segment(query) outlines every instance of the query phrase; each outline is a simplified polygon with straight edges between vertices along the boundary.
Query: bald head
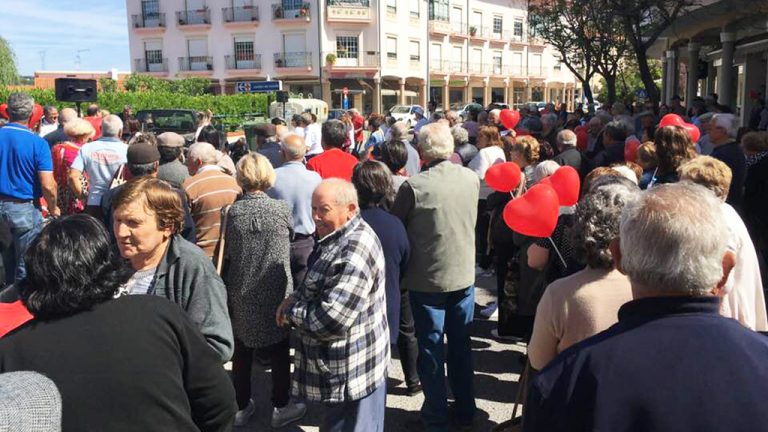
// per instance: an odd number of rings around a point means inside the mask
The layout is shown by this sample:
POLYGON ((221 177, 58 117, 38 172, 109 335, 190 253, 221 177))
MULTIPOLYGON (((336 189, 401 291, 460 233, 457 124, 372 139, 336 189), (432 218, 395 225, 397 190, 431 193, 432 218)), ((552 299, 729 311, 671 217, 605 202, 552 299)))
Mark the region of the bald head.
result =
POLYGON ((64 108, 60 111, 59 116, 59 123, 63 125, 73 120, 74 119, 78 118, 77 113, 74 109, 70 108, 64 108))
POLYGON ((313 219, 316 225, 317 234, 321 239, 340 229, 350 221, 358 212, 358 199, 356 190, 352 184, 342 179, 334 178, 323 180, 315 190, 312 197, 312 209, 313 219))
POLYGON ((286 162, 303 160, 306 151, 306 147, 304 138, 295 134, 288 134, 282 140, 283 159, 286 162))

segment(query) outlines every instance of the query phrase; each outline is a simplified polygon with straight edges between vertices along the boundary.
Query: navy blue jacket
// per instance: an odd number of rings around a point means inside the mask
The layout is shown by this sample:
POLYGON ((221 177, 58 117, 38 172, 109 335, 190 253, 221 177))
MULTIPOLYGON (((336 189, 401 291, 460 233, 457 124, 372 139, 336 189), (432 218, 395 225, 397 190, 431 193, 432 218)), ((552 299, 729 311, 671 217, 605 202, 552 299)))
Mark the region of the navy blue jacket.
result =
POLYGON ((688 432, 747 431, 768 431, 768 410, 765 405, 768 395, 768 338, 745 328, 736 321, 719 316, 719 299, 714 297, 661 297, 633 300, 619 309, 619 322, 607 330, 581 342, 563 352, 534 378, 525 409, 524 431, 688 432))
POLYGON ((410 253, 410 246, 406 231, 400 219, 379 208, 369 208, 361 210, 361 215, 364 221, 369 224, 380 240, 385 258, 385 264, 387 315, 390 333, 390 342, 394 344, 397 340, 399 332, 400 306, 400 279, 406 268, 410 253))
POLYGON ((726 202, 739 210, 742 203, 743 190, 747 169, 745 156, 738 143, 732 142, 714 148, 711 156, 724 162, 732 170, 732 179, 728 195, 726 202))

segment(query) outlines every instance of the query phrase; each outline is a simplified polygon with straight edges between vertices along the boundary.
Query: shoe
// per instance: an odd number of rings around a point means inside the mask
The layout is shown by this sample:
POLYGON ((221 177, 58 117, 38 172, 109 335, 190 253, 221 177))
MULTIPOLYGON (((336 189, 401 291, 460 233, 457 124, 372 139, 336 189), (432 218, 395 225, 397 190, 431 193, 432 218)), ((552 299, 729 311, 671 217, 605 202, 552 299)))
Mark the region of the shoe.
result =
POLYGON ((307 408, 305 403, 298 402, 291 402, 283 408, 274 408, 272 416, 271 425, 274 428, 279 428, 299 420, 305 416, 307 408))
POLYGON ((418 383, 413 385, 408 386, 406 390, 406 394, 410 397, 414 396, 423 392, 422 384, 418 383))
POLYGON ((234 424, 236 426, 243 426, 247 424, 250 418, 255 412, 255 404, 253 399, 250 399, 249 403, 244 409, 240 410, 236 413, 234 424))
POLYGON ((496 311, 499 305, 495 302, 493 302, 488 304, 485 308, 483 308, 480 312, 481 315, 487 318, 490 318, 496 311))
POLYGON ((491 335, 495 338, 500 340, 512 342, 514 343, 522 341, 523 339, 516 336, 502 335, 499 334, 498 329, 492 329, 491 331, 491 335))

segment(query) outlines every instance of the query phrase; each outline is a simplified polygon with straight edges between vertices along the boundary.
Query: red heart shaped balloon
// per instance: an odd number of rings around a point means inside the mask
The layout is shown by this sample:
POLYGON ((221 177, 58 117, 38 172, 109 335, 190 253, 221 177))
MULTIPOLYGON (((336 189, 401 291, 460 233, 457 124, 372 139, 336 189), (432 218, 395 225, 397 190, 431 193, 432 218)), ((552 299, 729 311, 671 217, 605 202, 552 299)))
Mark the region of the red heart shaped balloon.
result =
POLYGON ((5 119, 9 119, 9 116, 7 112, 7 104, 5 103, 1 104, 0 105, 0 117, 4 118, 5 119))
POLYGON ((31 129, 35 127, 42 117, 43 115, 43 110, 42 106, 38 104, 34 104, 32 114, 28 122, 28 127, 31 129))
POLYGON ((689 123, 685 123, 680 127, 685 128, 694 144, 698 142, 699 139, 701 134, 699 128, 693 124, 689 123))
POLYGON ((625 143, 624 151, 624 155, 625 161, 636 162, 638 149, 641 144, 639 140, 633 139, 625 143))
POLYGON ((520 114, 518 111, 514 111, 509 109, 503 109, 500 113, 499 118, 504 127, 510 130, 514 129, 520 121, 520 114))
POLYGON ((503 219, 510 229, 524 235, 536 237, 550 237, 556 226, 559 213, 559 203, 557 194, 551 185, 537 184, 530 189, 522 196, 509 202, 503 210, 503 219))
POLYGON ((548 184, 554 189, 558 197, 560 206, 570 206, 574 205, 578 202, 580 189, 580 180, 578 172, 572 166, 562 166, 552 175, 543 179, 539 183, 548 184))
POLYGON ((484 179, 487 185, 497 192, 508 193, 514 190, 519 184, 521 180, 521 170, 517 164, 513 162, 507 162, 503 163, 499 163, 492 166, 487 170, 484 179))
POLYGON ((659 127, 674 126, 682 126, 686 123, 682 117, 677 114, 671 113, 664 116, 659 123, 659 127))

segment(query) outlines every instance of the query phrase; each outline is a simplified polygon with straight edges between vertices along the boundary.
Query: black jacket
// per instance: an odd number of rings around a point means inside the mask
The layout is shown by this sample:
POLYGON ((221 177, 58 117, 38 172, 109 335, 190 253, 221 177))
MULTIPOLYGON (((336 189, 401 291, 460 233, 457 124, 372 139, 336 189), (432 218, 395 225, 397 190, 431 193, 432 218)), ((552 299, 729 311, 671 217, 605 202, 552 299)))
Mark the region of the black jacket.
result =
POLYGON ((758 250, 764 250, 768 249, 768 156, 748 168, 745 180, 744 187, 743 205, 742 205, 744 221, 752 237, 753 242, 758 250))
POLYGON ((732 179, 728 195, 726 202, 739 210, 741 209, 743 190, 746 173, 746 158, 738 143, 732 142, 714 148, 711 156, 724 162, 732 170, 732 179))
POLYGON ((180 308, 164 299, 151 296, 124 296, 98 305, 92 309, 61 319, 49 321, 31 321, 0 340, 0 372, 33 371, 41 373, 52 379, 63 396, 63 432, 116 431, 231 431, 236 408, 233 387, 223 368, 219 357, 208 345, 180 308))
POLYGON ((592 158, 589 169, 590 171, 595 168, 600 167, 608 167, 613 164, 624 162, 624 143, 615 143, 606 147, 592 158))
POLYGON ((586 160, 583 154, 575 147, 568 147, 553 158, 553 160, 561 166, 572 166, 579 174, 580 178, 583 178, 586 174, 586 160))

